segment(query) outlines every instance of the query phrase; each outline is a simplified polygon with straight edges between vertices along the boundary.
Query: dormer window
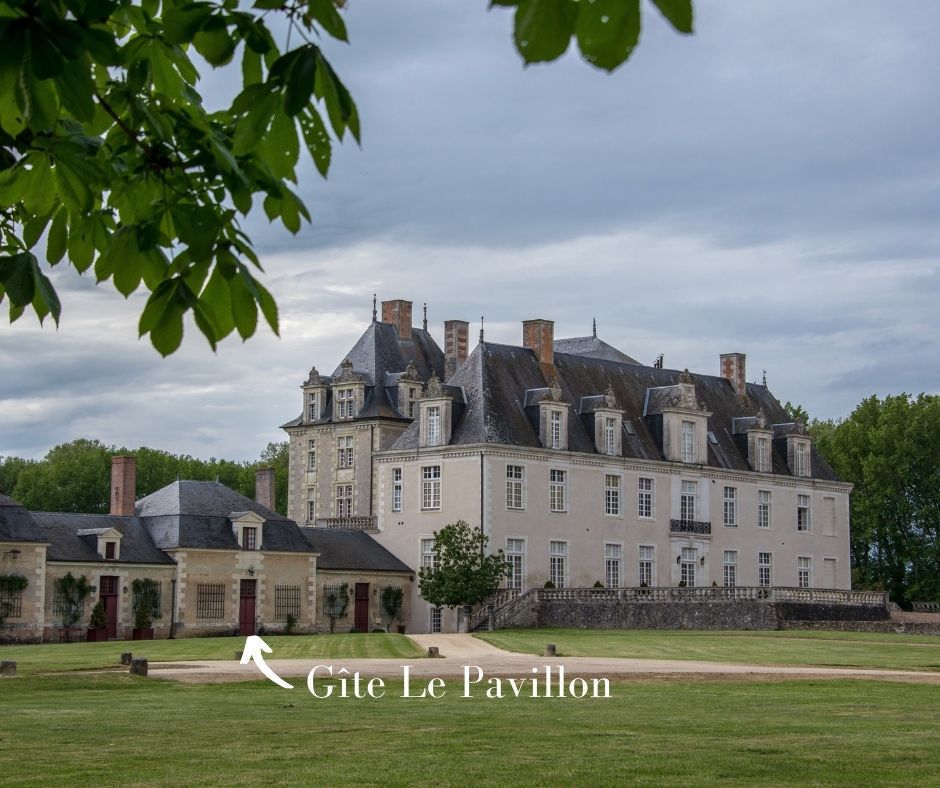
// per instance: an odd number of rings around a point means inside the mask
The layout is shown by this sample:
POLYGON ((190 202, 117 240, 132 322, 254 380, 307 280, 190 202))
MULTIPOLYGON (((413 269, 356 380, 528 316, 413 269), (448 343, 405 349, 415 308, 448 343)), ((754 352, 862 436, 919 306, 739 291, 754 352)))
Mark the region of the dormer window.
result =
POLYGON ((803 435, 791 435, 787 435, 787 454, 788 464, 793 475, 801 477, 812 477, 811 448, 810 439, 803 435))
POLYGON ((307 398, 307 421, 315 421, 319 419, 320 410, 319 409, 319 399, 318 394, 314 392, 309 392, 307 398))
POLYGON ((617 453, 616 447, 617 429, 616 419, 612 417, 606 417, 604 422, 605 446, 605 453, 609 455, 613 455, 617 453))
POLYGON ((769 455, 769 440, 765 437, 759 437, 756 439, 755 456, 755 470, 759 472, 768 472, 770 468, 769 455))
POLYGON ((105 544, 105 554, 104 556, 106 560, 116 560, 117 554, 117 543, 114 541, 106 541, 105 544))
POLYGON ((243 530, 243 547, 247 550, 257 550, 257 528, 253 527, 245 527, 243 530))
POLYGON ((434 446, 440 445, 441 439, 441 411, 439 406, 430 406, 427 410, 427 446, 434 446))
POLYGON ((417 395, 417 389, 413 387, 408 387, 407 392, 407 401, 406 412, 408 417, 413 419, 415 416, 415 411, 417 395))
POLYGON ((350 419, 354 417, 355 413, 355 390, 352 388, 340 388, 335 390, 335 395, 337 410, 337 419, 350 419))
POLYGON ((808 467, 807 458, 806 444, 802 442, 798 442, 795 447, 796 451, 796 467, 795 472, 797 476, 808 476, 807 465, 808 467))
POLYGON ((696 426, 695 422, 683 420, 681 424, 681 456, 682 462, 689 463, 696 463, 696 439, 695 441, 696 426))
POLYGON ((232 522, 233 533, 240 549, 244 550, 257 551, 262 548, 262 536, 261 531, 264 521, 263 517, 254 512, 235 512, 230 515, 232 522))
POLYGON ((561 433, 562 415, 561 411, 555 410, 550 411, 550 449, 561 449, 561 433))

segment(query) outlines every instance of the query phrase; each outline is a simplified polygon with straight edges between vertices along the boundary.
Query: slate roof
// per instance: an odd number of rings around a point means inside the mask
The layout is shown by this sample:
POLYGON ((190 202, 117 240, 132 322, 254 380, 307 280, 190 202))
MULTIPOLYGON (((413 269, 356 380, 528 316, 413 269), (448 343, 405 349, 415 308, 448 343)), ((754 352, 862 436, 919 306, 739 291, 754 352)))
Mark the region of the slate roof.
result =
POLYGON ((47 561, 103 561, 97 551, 97 537, 92 533, 80 536, 78 531, 89 531, 115 529, 122 534, 120 546, 120 560, 107 562, 121 564, 127 563, 174 564, 173 560, 156 546, 139 518, 67 513, 33 512, 32 516, 44 538, 48 542, 47 561))
POLYGON ((301 530, 309 546, 320 554, 317 563, 318 569, 339 570, 407 572, 413 574, 413 570, 401 561, 369 535, 361 531, 325 528, 302 527, 301 530))
POLYGON ((44 538, 38 529, 30 513, 25 507, 14 500, 4 495, 0 495, 0 542, 43 542, 44 538))
MULTIPOLYGON (((461 388, 465 399, 462 415, 453 428, 451 445, 492 444, 538 447, 538 402, 550 384, 531 349, 481 342, 448 382, 461 388)), ((657 431, 662 416, 646 416, 647 391, 676 386, 681 372, 592 357, 559 352, 553 356, 563 401, 573 406, 568 419, 568 450, 595 454, 590 408, 579 414, 582 402, 590 403, 611 388, 630 430, 623 433, 623 456, 640 459, 664 460, 657 431)), ((755 416, 761 408, 771 424, 782 425, 790 421, 782 407, 765 386, 748 383, 746 401, 739 400, 729 381, 721 377, 695 374, 696 397, 711 414, 707 425, 716 442, 708 441, 708 466, 748 472, 746 438, 734 434, 733 419, 743 416, 755 416)), ((398 439, 392 449, 417 449, 419 425, 415 421, 398 439)), ((812 455, 814 478, 837 481, 835 474, 814 448, 812 455)), ((774 440, 773 473, 790 475, 782 441, 774 440)))
POLYGON ((553 343, 553 349, 555 353, 562 353, 583 356, 622 363, 639 365, 640 363, 616 348, 601 340, 596 336, 557 339, 553 343))

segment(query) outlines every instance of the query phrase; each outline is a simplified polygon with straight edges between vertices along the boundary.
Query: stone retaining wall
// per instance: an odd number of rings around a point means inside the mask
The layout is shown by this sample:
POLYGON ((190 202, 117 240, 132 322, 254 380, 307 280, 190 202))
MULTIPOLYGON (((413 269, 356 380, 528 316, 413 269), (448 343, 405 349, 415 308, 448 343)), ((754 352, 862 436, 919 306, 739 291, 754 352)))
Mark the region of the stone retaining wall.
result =
POLYGON ((852 632, 880 632, 913 635, 919 635, 940 636, 940 624, 894 621, 809 621, 792 620, 781 622, 780 629, 787 630, 833 631, 852 632))

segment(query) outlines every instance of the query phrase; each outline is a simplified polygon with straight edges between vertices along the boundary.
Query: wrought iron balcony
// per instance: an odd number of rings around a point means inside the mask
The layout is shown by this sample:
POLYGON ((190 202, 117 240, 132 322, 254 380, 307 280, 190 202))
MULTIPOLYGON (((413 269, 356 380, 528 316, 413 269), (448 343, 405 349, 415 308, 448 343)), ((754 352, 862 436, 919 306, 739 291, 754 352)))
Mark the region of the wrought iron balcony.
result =
POLYGON ((671 519, 670 524, 670 531, 673 533, 685 533, 707 535, 711 535, 711 523, 709 522, 675 519, 671 519))

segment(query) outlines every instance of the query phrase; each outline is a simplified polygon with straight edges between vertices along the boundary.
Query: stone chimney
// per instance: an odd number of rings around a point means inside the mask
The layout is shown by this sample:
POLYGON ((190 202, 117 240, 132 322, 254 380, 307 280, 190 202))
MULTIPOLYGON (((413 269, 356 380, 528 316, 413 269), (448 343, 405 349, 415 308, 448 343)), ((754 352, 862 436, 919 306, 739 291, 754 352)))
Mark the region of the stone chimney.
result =
POLYGON ((469 322, 460 320, 447 320, 444 325, 445 380, 449 379, 457 369, 466 359, 468 354, 469 332, 469 322))
POLYGON ((116 516, 135 516, 136 480, 136 459, 132 456, 113 456, 112 461, 112 471, 110 514, 116 516))
POLYGON ((746 396, 746 390, 745 363, 746 355, 742 353, 729 353, 720 355, 720 376, 730 381, 735 392, 743 400, 746 396))
POLYGON ((275 506, 276 485, 275 478, 275 470, 272 468, 261 468, 256 471, 256 487, 255 498, 256 502, 272 511, 276 511, 275 506))
POLYGON ((553 345, 554 321, 539 319, 523 321, 523 346, 533 351, 539 363, 543 368, 554 368, 553 345))
POLYGON ((412 339, 412 302, 399 299, 382 302, 382 322, 394 324, 401 339, 412 339))

